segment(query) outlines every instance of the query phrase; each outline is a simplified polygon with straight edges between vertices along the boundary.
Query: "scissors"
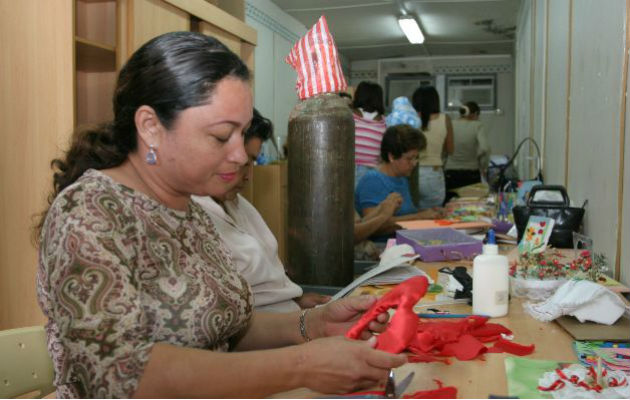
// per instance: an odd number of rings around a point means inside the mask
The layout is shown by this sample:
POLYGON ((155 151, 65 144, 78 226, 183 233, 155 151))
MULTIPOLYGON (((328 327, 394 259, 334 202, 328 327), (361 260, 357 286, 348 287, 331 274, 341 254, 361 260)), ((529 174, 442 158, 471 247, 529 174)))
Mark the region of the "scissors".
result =
POLYGON ((403 380, 396 384, 393 370, 390 370, 386 383, 385 388, 385 398, 400 398, 407 388, 411 382, 415 374, 412 370, 403 380))
POLYGON ((347 399, 375 399, 398 398, 402 396, 414 377, 415 372, 410 373, 396 385, 393 370, 390 369, 383 394, 369 393, 358 393, 350 395, 337 396, 331 397, 333 396, 320 397, 324 399, 338 398, 347 399))

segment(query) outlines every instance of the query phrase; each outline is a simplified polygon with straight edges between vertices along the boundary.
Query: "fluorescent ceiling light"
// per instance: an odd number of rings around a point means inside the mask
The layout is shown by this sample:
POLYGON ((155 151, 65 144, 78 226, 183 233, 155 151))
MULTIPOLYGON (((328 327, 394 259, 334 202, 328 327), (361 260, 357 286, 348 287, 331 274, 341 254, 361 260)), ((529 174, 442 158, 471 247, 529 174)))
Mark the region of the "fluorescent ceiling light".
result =
POLYGON ((422 44, 424 41, 424 36, 417 22, 413 16, 408 15, 404 16, 400 16, 398 19, 399 26, 406 36, 410 43, 415 44, 422 44))

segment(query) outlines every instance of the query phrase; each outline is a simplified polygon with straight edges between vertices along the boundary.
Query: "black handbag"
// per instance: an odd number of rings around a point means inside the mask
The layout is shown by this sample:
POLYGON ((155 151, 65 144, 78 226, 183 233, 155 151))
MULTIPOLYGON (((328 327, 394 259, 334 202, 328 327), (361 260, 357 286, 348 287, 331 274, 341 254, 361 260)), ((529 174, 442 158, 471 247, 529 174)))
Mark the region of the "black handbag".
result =
POLYGON ((518 241, 520 242, 530 216, 538 216, 551 218, 555 220, 554 226, 549 240, 549 244, 557 248, 573 248, 573 232, 580 232, 587 202, 586 200, 581 207, 571 207, 569 198, 565 188, 559 185, 537 185, 532 188, 530 192, 525 206, 515 206, 513 209, 513 214, 518 233, 518 241), (562 197, 562 201, 534 201, 535 195, 537 191, 559 192, 562 197))

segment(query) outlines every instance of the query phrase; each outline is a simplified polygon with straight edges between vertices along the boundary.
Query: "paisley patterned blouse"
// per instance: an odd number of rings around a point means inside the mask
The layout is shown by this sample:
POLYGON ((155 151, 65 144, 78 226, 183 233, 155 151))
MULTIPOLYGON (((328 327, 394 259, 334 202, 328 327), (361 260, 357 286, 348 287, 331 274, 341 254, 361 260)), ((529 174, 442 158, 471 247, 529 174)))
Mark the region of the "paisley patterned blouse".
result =
POLYGON ((141 193, 117 183, 99 171, 88 169, 78 181, 61 192, 50 207, 42 233, 37 282, 39 303, 47 318, 48 348, 55 366, 55 381, 58 397, 130 398, 136 389, 154 343, 163 342, 178 346, 221 351, 227 351, 230 338, 242 331, 248 324, 252 310, 252 296, 249 286, 233 267, 230 254, 217 234, 207 214, 195 202, 190 202, 188 211, 173 210, 141 193))

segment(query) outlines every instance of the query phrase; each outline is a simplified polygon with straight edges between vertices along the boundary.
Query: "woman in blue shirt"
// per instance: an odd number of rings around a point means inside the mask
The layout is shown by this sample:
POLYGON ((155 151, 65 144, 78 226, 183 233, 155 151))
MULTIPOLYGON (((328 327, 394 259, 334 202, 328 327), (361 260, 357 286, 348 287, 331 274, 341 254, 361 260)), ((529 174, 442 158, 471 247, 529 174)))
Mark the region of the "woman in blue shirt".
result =
POLYGON ((419 211, 412 201, 409 189, 408 177, 417 165, 419 152, 426 147, 426 139, 421 131, 408 125, 395 125, 387 129, 383 137, 380 154, 381 162, 377 168, 370 171, 361 178, 355 190, 355 209, 363 216, 369 214, 391 193, 399 193, 402 197, 402 204, 394 215, 396 221, 418 219, 431 219, 437 217, 437 213, 432 210, 419 211))

